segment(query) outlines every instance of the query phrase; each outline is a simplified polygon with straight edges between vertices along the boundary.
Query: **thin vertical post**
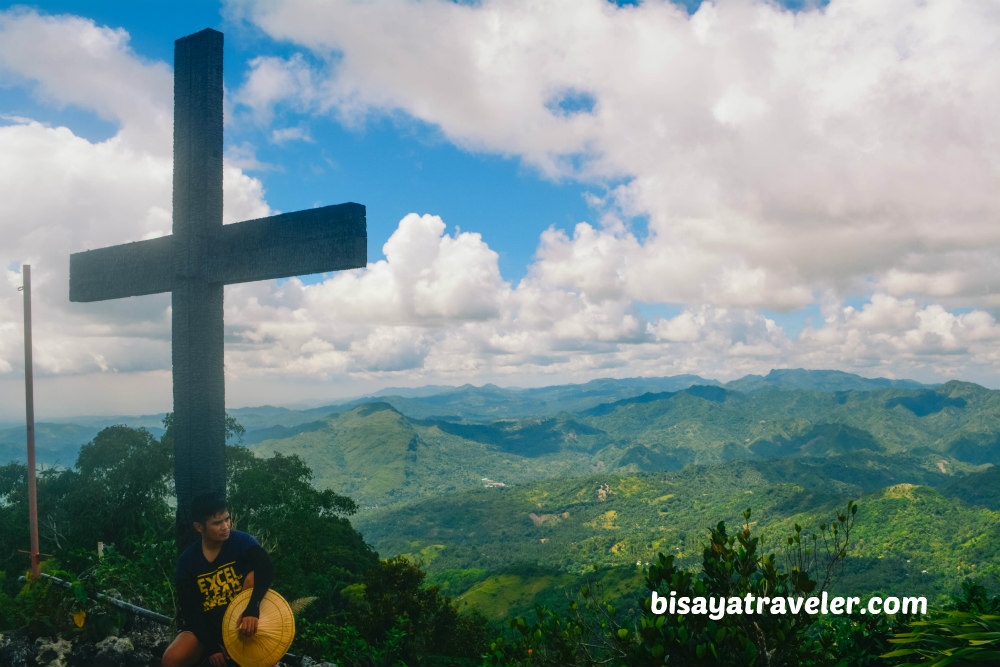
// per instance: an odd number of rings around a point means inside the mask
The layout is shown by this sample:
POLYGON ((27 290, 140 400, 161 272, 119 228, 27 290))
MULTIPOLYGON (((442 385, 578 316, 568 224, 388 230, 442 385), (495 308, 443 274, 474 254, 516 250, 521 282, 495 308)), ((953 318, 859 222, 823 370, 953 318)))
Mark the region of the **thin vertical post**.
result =
POLYGON ((25 378, 26 413, 27 461, 30 540, 31 577, 34 582, 40 578, 40 564, 37 501, 34 423, 32 342, 31 335, 31 304, 30 265, 24 264, 22 268, 23 279, 24 329, 25 362, 24 366, 25 378))

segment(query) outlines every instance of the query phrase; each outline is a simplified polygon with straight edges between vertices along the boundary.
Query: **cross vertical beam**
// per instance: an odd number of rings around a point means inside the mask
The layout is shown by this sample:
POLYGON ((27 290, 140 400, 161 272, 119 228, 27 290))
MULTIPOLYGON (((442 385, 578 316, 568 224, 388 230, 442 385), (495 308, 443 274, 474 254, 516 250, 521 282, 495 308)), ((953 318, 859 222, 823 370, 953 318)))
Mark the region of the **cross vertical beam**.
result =
POLYGON ((71 254, 69 300, 83 302, 122 298, 171 291, 172 299, 173 426, 177 504, 177 547, 181 550, 195 534, 190 522, 190 504, 198 493, 226 490, 223 288, 229 284, 365 267, 367 260, 366 209, 358 203, 345 203, 222 226, 223 189, 223 35, 215 30, 206 30, 175 41, 173 235, 71 254))
POLYGON ((175 480, 178 502, 178 549, 190 527, 187 522, 190 501, 200 492, 225 492, 225 422, 223 284, 209 280, 209 247, 222 231, 223 193, 223 34, 213 30, 205 30, 175 41, 173 221, 174 252, 172 302, 172 354, 173 376, 175 480))

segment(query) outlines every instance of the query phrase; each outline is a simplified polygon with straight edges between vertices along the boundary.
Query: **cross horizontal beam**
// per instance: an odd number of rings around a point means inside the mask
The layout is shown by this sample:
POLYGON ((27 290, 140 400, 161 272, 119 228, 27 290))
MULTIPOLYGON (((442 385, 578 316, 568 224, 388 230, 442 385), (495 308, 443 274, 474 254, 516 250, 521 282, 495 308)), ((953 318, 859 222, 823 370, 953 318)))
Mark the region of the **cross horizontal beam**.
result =
MULTIPOLYGON (((206 283, 229 284, 364 267, 367 262, 366 210, 362 204, 346 203, 221 226, 209 245, 209 259, 201 269, 206 283)), ((174 260, 175 244, 173 235, 138 242, 75 253, 70 256, 70 302, 88 302, 173 291, 177 283, 174 260)))

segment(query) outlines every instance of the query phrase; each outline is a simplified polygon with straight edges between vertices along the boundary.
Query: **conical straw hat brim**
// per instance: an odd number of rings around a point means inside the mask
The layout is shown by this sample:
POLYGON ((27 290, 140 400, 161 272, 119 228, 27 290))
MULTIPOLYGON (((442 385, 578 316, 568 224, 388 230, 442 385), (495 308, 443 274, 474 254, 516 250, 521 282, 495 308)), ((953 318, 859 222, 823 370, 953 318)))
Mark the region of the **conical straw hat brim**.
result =
POLYGON ((295 630, 293 613, 287 601, 279 594, 272 590, 268 590, 261 602, 257 633, 249 638, 241 636, 238 630, 240 618, 248 603, 253 589, 245 589, 230 602, 223 619, 223 640, 230 657, 242 667, 272 667, 286 654, 294 638, 295 630))

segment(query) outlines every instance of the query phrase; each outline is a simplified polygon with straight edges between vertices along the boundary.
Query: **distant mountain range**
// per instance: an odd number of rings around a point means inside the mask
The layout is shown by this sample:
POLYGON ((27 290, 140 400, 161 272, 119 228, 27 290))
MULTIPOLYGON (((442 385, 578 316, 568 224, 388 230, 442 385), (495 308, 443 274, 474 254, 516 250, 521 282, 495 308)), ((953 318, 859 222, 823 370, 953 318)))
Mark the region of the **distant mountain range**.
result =
POLYGON ((248 433, 247 441, 257 454, 298 454, 314 469, 316 484, 351 496, 365 507, 390 505, 484 485, 483 479, 508 485, 554 478, 614 472, 676 471, 687 465, 775 457, 826 457, 863 452, 921 457, 945 474, 964 473, 1000 461, 1000 393, 960 381, 933 388, 882 388, 865 391, 763 390, 747 394, 717 385, 693 385, 679 391, 647 393, 552 416, 478 421, 457 418, 415 418, 400 411, 389 402, 367 403, 311 422, 248 433))
MULTIPOLYGON (((929 386, 906 380, 870 379, 838 371, 772 370, 767 376, 750 375, 726 384, 692 375, 655 378, 600 379, 583 384, 531 388, 502 388, 494 385, 453 387, 435 386, 412 389, 387 389, 374 395, 303 410, 270 406, 233 409, 229 411, 247 430, 245 442, 251 444, 288 436, 292 431, 282 431, 318 421, 324 417, 377 400, 386 403, 411 418, 469 421, 551 417, 564 412, 578 412, 606 403, 650 393, 676 392, 694 385, 719 386, 741 392, 800 389, 820 391, 867 391, 889 387, 924 388, 929 386)), ((81 445, 89 441, 104 427, 116 424, 145 428, 155 435, 162 434, 162 414, 139 416, 92 416, 48 420, 36 423, 37 460, 43 465, 71 466, 81 445)), ((25 430, 22 424, 0 425, 0 462, 25 460, 25 430)))

